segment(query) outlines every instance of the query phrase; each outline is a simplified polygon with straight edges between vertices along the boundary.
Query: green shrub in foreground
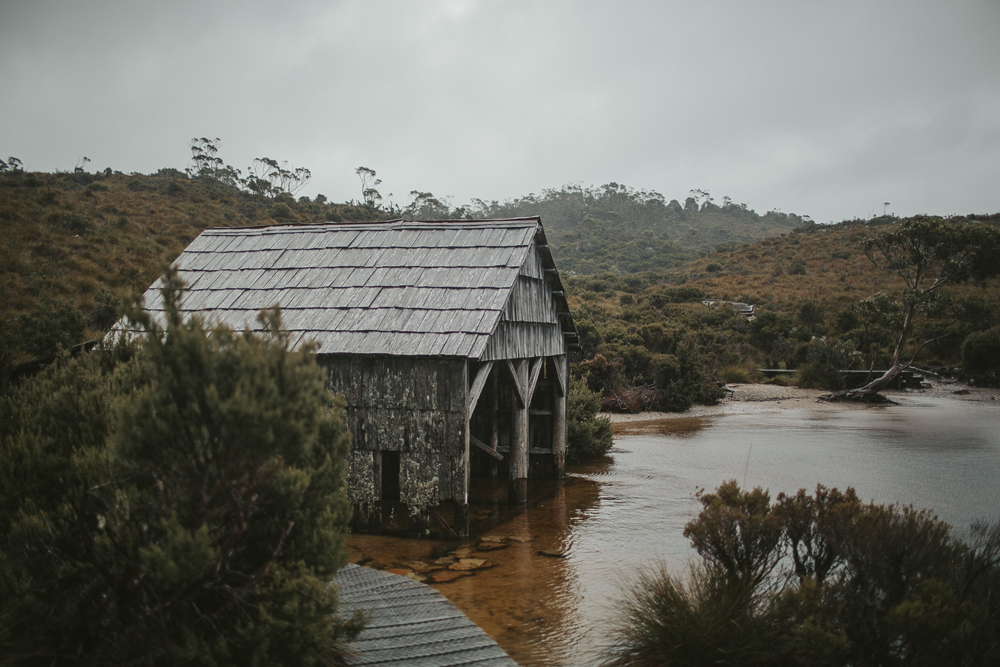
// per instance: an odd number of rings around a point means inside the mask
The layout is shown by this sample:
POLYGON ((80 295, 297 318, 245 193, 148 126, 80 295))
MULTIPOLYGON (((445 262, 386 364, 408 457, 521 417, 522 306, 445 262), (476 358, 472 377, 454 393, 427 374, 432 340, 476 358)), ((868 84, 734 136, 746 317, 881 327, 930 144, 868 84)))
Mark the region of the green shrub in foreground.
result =
POLYGON ((852 488, 843 493, 819 485, 814 494, 779 495, 774 504, 765 490, 744 491, 732 480, 700 498, 704 509, 685 529, 701 559, 685 582, 668 574, 664 567, 640 573, 621 600, 604 664, 612 667, 655 665, 841 665, 880 667, 884 665, 996 665, 1000 659, 1000 524, 973 524, 970 541, 956 539, 950 527, 928 512, 894 505, 861 504, 852 488))
POLYGON ((289 351, 277 311, 262 315, 269 333, 240 335, 220 326, 209 332, 196 316, 182 322, 177 307, 181 286, 175 275, 166 276, 167 327, 159 328, 144 313, 133 313, 146 332, 141 350, 115 348, 62 361, 3 400, 0 458, 0 662, 33 665, 340 665, 352 626, 338 620, 336 593, 326 584, 346 561, 345 540, 349 511, 344 491, 344 462, 349 438, 340 425, 341 408, 324 387, 324 376, 311 350, 289 351))

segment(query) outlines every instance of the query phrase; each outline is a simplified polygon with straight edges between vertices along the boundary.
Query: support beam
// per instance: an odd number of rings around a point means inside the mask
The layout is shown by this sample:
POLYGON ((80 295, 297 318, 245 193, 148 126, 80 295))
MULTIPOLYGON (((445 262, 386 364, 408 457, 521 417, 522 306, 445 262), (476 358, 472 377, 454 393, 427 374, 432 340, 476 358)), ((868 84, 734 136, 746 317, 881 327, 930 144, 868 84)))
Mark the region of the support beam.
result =
POLYGON ((520 376, 520 367, 526 362, 519 361, 517 368, 511 360, 506 360, 506 364, 511 377, 516 401, 523 408, 527 408, 523 387, 526 383, 526 376, 523 381, 520 376))
POLYGON ((565 479, 567 436, 568 388, 564 383, 568 377, 568 367, 566 355, 553 357, 553 364, 556 370, 557 381, 555 383, 557 390, 562 388, 562 391, 557 391, 553 397, 553 436, 552 447, 557 479, 565 479))
POLYGON ((555 387, 557 396, 564 397, 568 395, 567 376, 567 371, 564 367, 566 363, 566 355, 553 357, 553 365, 555 369, 556 380, 555 387))
POLYGON ((510 503, 523 504, 527 499, 527 482, 529 458, 529 413, 524 394, 520 391, 520 387, 526 387, 528 383, 528 360, 519 360, 516 365, 508 362, 510 368, 516 378, 513 391, 520 400, 518 405, 516 401, 512 411, 513 427, 513 435, 509 457, 510 480, 509 493, 509 499, 510 503))
MULTIPOLYGON (((432 508, 428 512, 430 525, 437 529, 437 531, 446 537, 450 537, 454 538, 460 536, 456 532, 443 516, 432 508)), ((456 509, 456 524, 460 523, 460 519, 461 507, 466 507, 465 514, 467 521, 467 512, 468 505, 460 506, 456 509)))
POLYGON ((536 359, 532 368, 529 381, 527 384, 527 388, 525 398, 525 404, 530 407, 538 381, 545 363, 545 357, 536 359))
POLYGON ((474 436, 470 435, 470 443, 483 451, 498 461, 502 461, 504 456, 474 436))
MULTIPOLYGON (((499 444, 499 417, 498 412, 499 408, 498 381, 497 372, 491 375, 490 410, 490 446, 493 451, 497 451, 499 444)), ((495 480, 498 475, 498 466, 494 461, 490 466, 490 477, 495 480)))
POLYGON ((467 411, 471 418, 483 390, 485 386, 494 362, 489 360, 482 366, 478 370, 471 386, 469 390, 467 411))

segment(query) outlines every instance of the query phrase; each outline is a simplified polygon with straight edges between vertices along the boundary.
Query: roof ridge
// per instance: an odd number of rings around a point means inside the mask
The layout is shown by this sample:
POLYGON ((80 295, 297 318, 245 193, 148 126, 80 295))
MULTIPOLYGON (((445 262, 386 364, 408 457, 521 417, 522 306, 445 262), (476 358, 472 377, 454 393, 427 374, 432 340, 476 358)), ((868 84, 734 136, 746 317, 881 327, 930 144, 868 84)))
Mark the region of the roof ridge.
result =
POLYGON ((491 219, 412 221, 400 219, 384 221, 352 222, 336 222, 310 223, 248 227, 218 227, 204 229, 202 235, 223 235, 297 233, 314 230, 319 231, 348 231, 386 229, 396 229, 401 230, 412 229, 475 228, 506 227, 527 227, 531 225, 541 225, 540 216, 491 219))

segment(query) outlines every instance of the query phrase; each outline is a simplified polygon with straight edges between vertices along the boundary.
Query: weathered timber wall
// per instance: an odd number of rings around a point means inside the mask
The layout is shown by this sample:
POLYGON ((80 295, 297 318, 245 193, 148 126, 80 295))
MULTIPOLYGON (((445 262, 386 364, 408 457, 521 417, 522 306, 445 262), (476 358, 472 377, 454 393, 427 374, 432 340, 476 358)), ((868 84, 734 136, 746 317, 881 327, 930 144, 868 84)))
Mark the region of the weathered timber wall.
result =
POLYGON ((400 451, 400 500, 410 506, 425 508, 433 507, 447 498, 463 497, 465 454, 465 406, 467 387, 465 359, 405 357, 320 355, 318 360, 327 369, 328 389, 345 397, 344 423, 352 434, 352 450, 348 480, 348 493, 353 503, 365 506, 380 501, 381 485, 375 458, 380 451, 400 451))
POLYGON ((527 255, 501 315, 500 321, 489 340, 480 360, 520 359, 562 355, 566 353, 566 344, 558 318, 556 305, 545 277, 545 270, 538 252, 532 244, 531 250, 527 255))

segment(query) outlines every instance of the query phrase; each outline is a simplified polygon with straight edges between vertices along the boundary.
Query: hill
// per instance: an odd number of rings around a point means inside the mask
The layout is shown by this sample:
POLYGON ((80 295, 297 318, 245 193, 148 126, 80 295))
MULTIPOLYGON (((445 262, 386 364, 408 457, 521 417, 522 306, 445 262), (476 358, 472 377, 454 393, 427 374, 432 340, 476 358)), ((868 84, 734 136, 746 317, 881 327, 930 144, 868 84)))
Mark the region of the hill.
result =
POLYGON ((461 217, 494 218, 540 215, 556 261, 562 273, 588 275, 602 272, 629 273, 672 267, 704 255, 718 247, 732 247, 738 244, 778 235, 814 224, 806 217, 774 211, 761 215, 743 204, 737 204, 725 197, 721 206, 715 204, 708 192, 696 191, 683 204, 652 191, 638 191, 614 182, 597 188, 573 186, 544 190, 541 196, 531 195, 501 203, 475 200, 472 205, 451 210, 448 216, 461 217))
POLYGON ((66 347, 97 336, 113 323, 115 304, 134 291, 143 291, 175 257, 205 228, 216 227, 382 219, 387 214, 372 207, 297 199, 283 192, 271 198, 242 191, 212 178, 190 178, 181 171, 165 169, 152 175, 112 173, 27 173, 16 171, 0 174, 0 292, 4 295, 0 308, 0 362, 17 363, 53 351, 58 343, 66 347))
MULTIPOLYGON (((878 292, 898 293, 902 287, 890 276, 877 270, 863 252, 859 241, 899 221, 890 217, 864 221, 849 221, 833 225, 806 225, 784 235, 735 246, 727 246, 672 269, 621 275, 611 273, 567 278, 570 304, 582 334, 585 360, 582 365, 592 388, 604 392, 606 409, 672 409, 662 402, 665 377, 675 377, 681 352, 700 358, 703 386, 696 400, 711 401, 713 382, 760 380, 760 367, 794 369, 808 365, 862 369, 886 363, 892 333, 877 321, 893 308, 890 302, 864 301, 878 292), (741 302, 756 307, 753 321, 732 309, 727 302, 741 302)), ((961 342, 971 333, 1000 325, 1000 286, 995 279, 983 287, 960 285, 938 303, 917 328, 913 341, 943 336, 921 352, 920 362, 948 365, 958 364, 961 342)), ((969 216, 967 220, 1000 225, 1000 216, 969 216)))
MULTIPOLYGON (((720 380, 759 379, 759 367, 795 368, 814 361, 856 368, 884 361, 887 333, 873 325, 878 309, 863 299, 895 288, 887 275, 876 271, 859 246, 860 240, 897 219, 887 218, 820 226, 796 215, 773 212, 762 215, 726 199, 717 207, 707 193, 696 191, 683 203, 615 184, 589 189, 571 186, 501 203, 478 200, 454 209, 427 193, 417 193, 405 209, 377 206, 378 197, 365 196, 366 205, 294 197, 280 188, 263 195, 210 176, 194 177, 170 168, 151 175, 83 172, 48 174, 10 171, 0 174, 0 285, 0 367, 5 368, 99 336, 114 321, 116 304, 130 293, 143 290, 204 228, 395 218, 446 219, 542 215, 552 250, 566 283, 585 349, 578 372, 605 395, 606 407, 621 409, 683 409, 693 401, 712 402, 720 380), (754 304, 757 316, 752 322, 726 305, 704 306, 703 300, 754 304)), ((992 283, 985 292, 963 285, 920 326, 916 337, 944 336, 926 351, 924 359, 956 364, 962 339, 999 323, 1000 290, 992 283)), ((993 225, 1000 216, 969 217, 993 225)))
POLYGON ((477 200, 467 206, 451 208, 428 193, 413 192, 414 200, 405 208, 380 207, 373 190, 365 190, 365 205, 328 203, 324 197, 297 199, 284 190, 255 187, 254 179, 229 179, 231 167, 202 163, 215 153, 198 152, 193 146, 199 178, 171 168, 149 175, 114 172, 26 173, 15 168, 0 173, 0 288, 5 296, 0 308, 0 365, 15 364, 99 336, 112 322, 116 303, 134 291, 144 290, 202 229, 216 227, 404 218, 413 219, 495 218, 542 215, 554 254, 564 274, 626 273, 673 266, 701 256, 717 245, 761 238, 808 225, 807 218, 772 212, 762 216, 727 199, 720 208, 704 192, 682 205, 661 195, 614 184, 588 189, 570 186, 500 203, 477 200))

